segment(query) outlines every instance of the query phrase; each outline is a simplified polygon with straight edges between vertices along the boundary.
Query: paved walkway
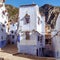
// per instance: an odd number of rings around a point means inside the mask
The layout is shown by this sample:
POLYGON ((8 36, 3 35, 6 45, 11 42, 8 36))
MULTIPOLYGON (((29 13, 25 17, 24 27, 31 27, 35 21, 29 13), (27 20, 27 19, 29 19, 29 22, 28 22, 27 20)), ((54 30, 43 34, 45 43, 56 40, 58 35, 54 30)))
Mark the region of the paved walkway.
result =
MULTIPOLYGON (((46 57, 42 58, 38 57, 29 55, 19 54, 14 54, 17 53, 17 47, 13 45, 7 45, 9 46, 4 47, 6 48, 0 49, 0 58, 5 58, 4 59, 5 60, 56 60, 52 58, 48 59, 50 58, 44 58, 46 57)), ((1 60, 3 60, 1 59, 0 59, 1 60)))

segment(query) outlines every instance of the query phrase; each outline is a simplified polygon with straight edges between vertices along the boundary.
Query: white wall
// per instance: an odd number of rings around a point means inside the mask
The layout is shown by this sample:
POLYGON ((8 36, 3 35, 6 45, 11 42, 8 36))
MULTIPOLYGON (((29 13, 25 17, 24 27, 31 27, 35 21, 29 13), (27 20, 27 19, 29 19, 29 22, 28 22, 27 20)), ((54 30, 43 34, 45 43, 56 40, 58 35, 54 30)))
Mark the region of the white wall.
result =
POLYGON ((14 33, 17 29, 17 23, 12 23, 9 28, 9 34, 13 29, 14 33))
POLYGON ((30 40, 26 40, 25 35, 24 36, 20 36, 20 45, 37 45, 37 37, 36 33, 32 33, 30 36, 30 40))
POLYGON ((39 8, 37 4, 36 6, 32 7, 33 6, 25 7, 20 7, 19 12, 19 18, 20 26, 22 31, 30 31, 34 30, 34 29, 40 33, 45 34, 41 32, 46 32, 44 31, 45 27, 45 17, 40 15, 39 8), (24 19, 25 21, 24 15, 25 17, 26 13, 30 15, 30 23, 28 24, 24 24, 24 19), (40 25, 38 25, 38 16, 40 19, 40 25), (41 22, 42 22, 42 23, 41 24, 41 22))
MULTIPOLYGON (((19 26, 21 30, 19 33, 20 33, 20 41, 21 39, 20 44, 23 45, 36 45, 37 43, 37 36, 36 38, 37 34, 36 33, 36 37, 33 33, 34 38, 33 36, 30 40, 26 40, 25 37, 24 31, 30 31, 31 33, 32 30, 36 30, 38 32, 43 35, 45 35, 45 17, 40 15, 39 8, 37 4, 36 6, 22 7, 19 8, 19 26), (24 24, 24 20, 25 20, 24 16, 26 15, 26 12, 29 16, 30 14, 30 23, 26 24, 24 24), (40 19, 40 25, 38 25, 38 16, 40 19), (21 34, 24 34, 22 37, 21 34), (22 32, 24 33, 21 33, 22 32)), ((45 43, 45 41, 42 42, 45 43)), ((44 38, 43 41, 45 38, 44 36, 44 38)))
POLYGON ((56 21, 56 25, 54 30, 56 30, 51 33, 52 37, 55 35, 56 35, 53 39, 52 38, 54 48, 55 50, 55 55, 56 57, 60 57, 60 31, 59 33, 60 30, 60 15, 59 13, 57 20, 56 21), (58 32, 57 36, 56 34, 58 32))
POLYGON ((8 12, 6 11, 5 4, 2 2, 0 2, 1 5, 2 3, 2 6, 0 8, 0 41, 1 39, 2 41, 1 36, 3 36, 3 40, 6 40, 6 35, 7 29, 8 17, 8 12), (2 27, 3 31, 2 33, 1 29, 2 27), (2 13, 4 10, 5 14, 2 13), (5 27, 2 26, 4 23, 5 27), (6 23, 5 24, 5 22, 6 22, 6 23))
POLYGON ((20 22, 20 26, 22 26, 22 31, 28 31, 29 30, 30 31, 34 29, 36 29, 36 7, 35 6, 33 7, 23 7, 25 8, 21 7, 20 10, 20 14, 19 12, 20 16, 19 14, 20 20, 19 19, 20 22), (21 22, 22 17, 23 19, 26 13, 30 15, 30 23, 28 24, 24 24, 24 20, 23 22, 24 18, 21 22))
POLYGON ((8 32, 7 29, 8 17, 8 13, 5 7, 5 4, 4 3, 0 3, 1 4, 4 6, 0 7, 0 23, 4 24, 5 26, 6 24, 6 32, 8 32), (5 14, 2 13, 4 10, 5 14), (6 22, 6 23, 5 24, 5 22, 6 22))
POLYGON ((60 31, 60 15, 59 13, 57 20, 56 21, 56 25, 55 29, 60 31))
POLYGON ((15 45, 16 44, 17 38, 17 23, 12 23, 9 28, 9 35, 11 44, 13 41, 15 45), (13 32, 14 33, 11 32, 12 30, 13 32), (14 35, 14 39, 13 37, 14 35))
POLYGON ((37 24, 37 30, 40 34, 45 35, 45 17, 44 16, 40 16, 40 25, 37 24))
POLYGON ((5 24, 5 20, 7 23, 8 19, 7 13, 8 14, 9 13, 5 12, 5 16, 2 12, 6 10, 5 5, 4 3, 2 7, 0 7, 0 22, 4 24, 5 24))
POLYGON ((6 27, 1 26, 4 25, 0 23, 0 41, 5 40, 6 40, 7 35, 6 32, 6 27), (3 30, 4 31, 1 30, 2 28, 3 30), (4 39, 1 38, 2 36, 3 38, 4 39))

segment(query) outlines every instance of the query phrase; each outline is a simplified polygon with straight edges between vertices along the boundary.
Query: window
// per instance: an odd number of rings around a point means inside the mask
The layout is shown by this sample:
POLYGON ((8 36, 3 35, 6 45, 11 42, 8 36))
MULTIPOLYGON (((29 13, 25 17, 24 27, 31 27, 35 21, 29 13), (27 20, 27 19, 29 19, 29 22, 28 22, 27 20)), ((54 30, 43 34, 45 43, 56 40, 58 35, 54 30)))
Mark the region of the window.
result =
POLYGON ((30 17, 27 13, 25 16, 25 24, 28 24, 30 21, 30 17))
POLYGON ((14 31, 12 29, 11 33, 13 34, 14 31))
POLYGON ((38 36, 38 41, 40 41, 40 36, 38 36))
POLYGON ((12 22, 12 20, 9 20, 9 22, 12 22))
POLYGON ((5 27, 4 23, 2 26, 5 27))
POLYGON ((45 44, 48 44, 49 43, 49 39, 45 39, 45 44))
POLYGON ((7 25, 8 27, 8 24, 7 25))
POLYGON ((5 23, 7 23, 6 20, 5 23))
POLYGON ((3 36, 1 36, 2 41, 3 40, 3 36))
POLYGON ((13 34, 12 36, 13 40, 15 37, 13 34))
POLYGON ((3 11, 2 12, 5 16, 5 11, 3 11))
POLYGON ((3 28, 1 28, 2 33, 3 32, 3 28))
POLYGON ((40 41, 42 44, 43 35, 41 35, 40 37, 40 41))
POLYGON ((14 24, 13 25, 14 27, 14 24))
POLYGON ((40 23, 40 18, 38 16, 38 26, 40 23))
POLYGON ((26 40, 30 40, 30 35, 28 31, 26 33, 25 31, 26 39, 26 40))
POLYGON ((7 10, 4 11, 7 12, 7 10))
POLYGON ((42 36, 38 36, 38 42, 39 40, 42 44, 42 40, 43 36, 41 35, 42 36))

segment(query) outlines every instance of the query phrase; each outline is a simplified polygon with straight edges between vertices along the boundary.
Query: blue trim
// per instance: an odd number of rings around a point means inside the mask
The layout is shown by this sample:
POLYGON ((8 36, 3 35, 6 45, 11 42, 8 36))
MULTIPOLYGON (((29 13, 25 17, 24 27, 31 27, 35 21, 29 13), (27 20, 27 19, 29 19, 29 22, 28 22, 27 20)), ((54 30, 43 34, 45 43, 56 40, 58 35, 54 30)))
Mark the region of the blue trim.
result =
POLYGON ((18 35, 17 37, 17 41, 20 42, 20 36, 18 35))
POLYGON ((2 48, 6 46, 7 40, 2 40, 4 41, 0 41, 0 48, 2 48))

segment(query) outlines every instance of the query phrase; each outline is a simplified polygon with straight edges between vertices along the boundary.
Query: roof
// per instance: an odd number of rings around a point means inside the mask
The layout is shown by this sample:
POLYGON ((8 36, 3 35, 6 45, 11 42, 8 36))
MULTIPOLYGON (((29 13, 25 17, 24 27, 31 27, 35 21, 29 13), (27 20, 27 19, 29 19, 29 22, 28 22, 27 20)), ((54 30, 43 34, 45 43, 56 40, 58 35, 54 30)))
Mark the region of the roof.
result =
POLYGON ((27 7, 32 6, 36 6, 36 4, 28 4, 26 5, 22 5, 19 7, 27 7))

